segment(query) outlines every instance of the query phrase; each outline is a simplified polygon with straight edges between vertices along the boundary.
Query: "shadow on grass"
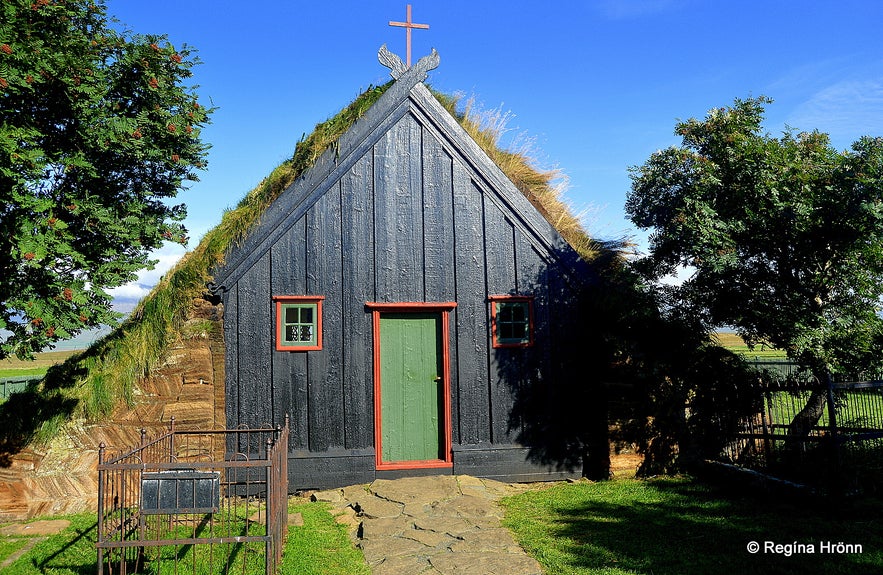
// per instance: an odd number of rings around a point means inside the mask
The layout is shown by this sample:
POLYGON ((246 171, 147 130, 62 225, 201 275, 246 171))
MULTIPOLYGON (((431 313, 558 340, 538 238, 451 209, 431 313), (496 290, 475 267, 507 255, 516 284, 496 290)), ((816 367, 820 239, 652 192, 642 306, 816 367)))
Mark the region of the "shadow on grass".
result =
POLYGON ((97 569, 95 547, 97 527, 93 514, 62 517, 71 520, 71 526, 57 534, 48 536, 37 544, 21 558, 2 570, 3 575, 28 575, 39 574, 78 575, 94 575, 97 569))
POLYGON ((726 496, 684 478, 648 481, 628 480, 601 483, 568 485, 520 496, 508 502, 507 521, 524 545, 551 573, 651 574, 660 575, 738 573, 791 574, 827 573, 857 575, 883 572, 883 528, 880 502, 830 512, 821 501, 813 505, 726 496), (822 543, 862 545, 861 553, 824 553, 822 543), (759 543, 760 551, 753 554, 748 551, 749 542, 759 543), (776 553, 767 548, 767 542, 784 546, 776 553))
POLYGON ((97 523, 88 524, 84 522, 78 522, 66 537, 74 536, 67 541, 55 552, 40 560, 38 565, 36 559, 34 563, 41 573, 63 569, 79 575, 90 575, 96 572, 96 561, 93 549, 97 538, 97 523))

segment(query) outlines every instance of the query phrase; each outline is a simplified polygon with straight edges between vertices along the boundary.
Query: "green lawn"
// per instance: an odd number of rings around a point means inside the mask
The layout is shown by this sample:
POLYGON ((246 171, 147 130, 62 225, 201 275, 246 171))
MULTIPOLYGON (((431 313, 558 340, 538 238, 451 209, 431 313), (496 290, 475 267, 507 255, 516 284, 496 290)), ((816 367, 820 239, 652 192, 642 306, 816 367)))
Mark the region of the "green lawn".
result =
MULTIPOLYGON (((369 575, 370 571, 359 550, 353 547, 344 527, 337 524, 327 510, 327 503, 298 503, 290 506, 289 513, 300 513, 304 520, 304 526, 292 527, 289 532, 280 573, 284 575, 369 575)), ((63 517, 71 521, 71 526, 58 535, 51 536, 38 543, 22 557, 0 572, 4 575, 94 575, 96 571, 96 522, 94 513, 63 517)), ((0 537, 0 563, 25 544, 27 537, 0 537)), ((190 572, 191 548, 183 546, 178 571, 183 575, 190 572)), ((263 561, 249 562, 256 567, 248 574, 263 575, 263 561)), ((199 563, 196 572, 204 572, 206 565, 199 563)), ((173 567, 174 563, 169 562, 167 566, 173 567)))
MULTIPOLYGON (((727 496, 687 478, 662 478, 644 481, 628 479, 599 483, 560 484, 505 499, 506 523, 526 550, 541 562, 548 575, 613 575, 794 574, 860 575, 883 572, 883 504, 872 499, 830 512, 823 505, 727 496), (822 553, 821 542, 861 545, 861 553, 822 553), (793 544, 812 545, 815 552, 784 555, 793 544), (779 554, 764 550, 766 542, 781 545, 779 554), (760 543, 760 551, 754 555, 747 550, 750 542, 760 543)), ((369 575, 362 553, 353 547, 343 527, 336 524, 323 503, 297 503, 289 511, 303 515, 304 527, 291 527, 280 572, 285 575, 369 575)), ((91 514, 68 517, 72 527, 39 543, 17 562, 2 570, 3 575, 91 575, 95 573, 95 517, 91 514)), ((24 539, 0 538, 0 563, 23 544, 24 539)))
MULTIPOLYGON (((876 389, 872 391, 845 391, 838 394, 836 418, 840 427, 867 427, 878 429, 883 423, 883 398, 876 389)), ((810 395, 809 391, 796 392, 776 391, 769 394, 766 407, 768 415, 773 423, 779 425, 788 425, 806 404, 810 395)), ((829 413, 826 407, 816 425, 823 428, 827 428, 829 424, 829 413)))
POLYGON ((834 574, 853 575, 883 573, 883 505, 867 502, 857 509, 828 513, 788 502, 723 496, 685 477, 650 480, 621 480, 599 483, 562 484, 545 490, 528 492, 505 500, 506 523, 526 550, 541 563, 549 575, 627 575, 778 574, 834 574), (814 553, 784 555, 788 548, 782 546, 781 553, 765 552, 766 541, 780 545, 813 543, 814 553), (862 553, 842 554, 821 553, 821 542, 861 544, 862 553), (760 551, 754 555, 747 550, 750 542, 760 543, 760 551))
POLYGON ((364 559, 361 551, 353 546, 344 527, 336 523, 327 511, 327 503, 309 503, 290 508, 290 512, 300 512, 304 520, 304 527, 292 528, 289 532, 281 574, 286 575, 370 575, 370 569, 364 559))

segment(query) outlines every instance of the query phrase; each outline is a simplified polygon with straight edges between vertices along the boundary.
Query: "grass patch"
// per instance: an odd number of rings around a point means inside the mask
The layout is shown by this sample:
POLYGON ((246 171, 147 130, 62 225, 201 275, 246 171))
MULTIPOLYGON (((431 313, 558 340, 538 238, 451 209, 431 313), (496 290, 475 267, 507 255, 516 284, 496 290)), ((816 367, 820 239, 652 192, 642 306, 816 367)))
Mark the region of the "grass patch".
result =
POLYGON ((370 570, 361 552, 353 546, 344 526, 337 524, 329 513, 327 503, 302 503, 291 507, 289 513, 301 513, 304 520, 304 526, 290 529, 281 571, 282 575, 370 575, 370 570))
POLYGON ((598 483, 565 484, 504 499, 506 514, 505 522, 525 549, 542 564, 547 573, 559 575, 661 575, 739 573, 768 574, 795 574, 818 573, 852 575, 883 572, 883 506, 877 501, 862 502, 862 506, 828 513, 812 505, 721 496, 710 488, 687 478, 644 480, 621 480, 598 483), (784 555, 763 552, 766 540, 782 545, 795 543, 813 544, 816 553, 784 555), (821 554, 820 542, 861 544, 861 554, 821 554), (746 547, 752 540, 761 544, 761 552, 750 554, 746 547))
POLYGON ((16 538, 8 537, 10 538, 0 539, 0 564, 15 552, 22 548, 29 540, 26 538, 16 538))
MULTIPOLYGON (((39 542, 23 556, 3 570, 3 575, 92 575, 96 572, 96 519, 94 514, 82 514, 55 518, 69 520, 72 524, 60 533, 49 536, 44 540, 39 542)), ((29 538, 10 538, 5 541, 19 542, 19 549, 29 538)))
MULTIPOLYGON (((289 513, 300 513, 304 520, 304 526, 290 528, 280 573, 286 575, 370 575, 370 571, 360 551, 353 546, 344 527, 336 523, 325 503, 296 503, 289 506, 289 513)), ((95 547, 97 535, 95 514, 88 514, 60 517, 72 521, 69 528, 36 544, 33 548, 3 571, 3 575, 95 575, 97 555, 95 547)), ((218 564, 221 549, 215 549, 214 566, 209 568, 207 547, 203 546, 196 556, 196 573, 223 572, 223 566, 218 564)), ((27 537, 9 537, 0 539, 0 563, 31 540, 27 537)), ((179 545, 178 571, 182 574, 193 572, 193 547, 179 545)), ((263 556, 246 559, 248 569, 245 575, 263 575, 263 556)), ((153 572, 172 573, 175 566, 174 561, 165 561, 160 564, 152 564, 153 572)), ((241 573, 243 558, 240 554, 235 565, 231 566, 230 573, 241 573)), ((165 557, 176 552, 174 547, 162 547, 161 552, 165 557)))

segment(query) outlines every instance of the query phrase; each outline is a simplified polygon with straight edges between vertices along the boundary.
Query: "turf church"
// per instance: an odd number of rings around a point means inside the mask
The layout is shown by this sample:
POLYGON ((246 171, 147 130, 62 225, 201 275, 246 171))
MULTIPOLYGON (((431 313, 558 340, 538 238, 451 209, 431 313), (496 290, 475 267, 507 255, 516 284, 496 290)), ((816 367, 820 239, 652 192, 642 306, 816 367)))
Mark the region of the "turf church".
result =
POLYGON ((224 321, 227 427, 278 424, 290 417, 289 473, 291 489, 331 487, 417 474, 466 474, 512 481, 555 479, 574 473, 540 461, 523 441, 524 413, 517 406, 538 389, 551 389, 565 376, 561 355, 578 324, 570 311, 581 288, 592 281, 589 267, 461 127, 424 84, 428 72, 440 64, 436 51, 410 67, 383 47, 379 56, 394 78, 377 101, 316 163, 277 198, 258 224, 215 271, 213 289, 224 303, 224 321))

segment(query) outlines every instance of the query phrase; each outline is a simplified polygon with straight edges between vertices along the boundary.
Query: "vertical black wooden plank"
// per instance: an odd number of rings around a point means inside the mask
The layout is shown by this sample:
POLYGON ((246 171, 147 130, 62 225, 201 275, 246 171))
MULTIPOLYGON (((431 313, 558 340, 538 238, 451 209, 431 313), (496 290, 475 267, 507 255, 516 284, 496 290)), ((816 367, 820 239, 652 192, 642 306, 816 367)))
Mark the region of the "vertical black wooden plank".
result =
POLYGON ((344 417, 342 380, 342 284, 341 221, 340 188, 338 184, 325 193, 310 210, 307 225, 307 289, 313 295, 323 295, 323 350, 308 352, 310 444, 311 451, 324 451, 331 447, 344 447, 344 417))
POLYGON ((493 201, 485 201, 485 249, 487 256, 487 278, 489 294, 516 294, 515 262, 514 231, 512 224, 506 219, 498 206, 493 201))
POLYGON ((370 151, 341 179, 343 267, 342 271, 343 297, 343 386, 346 429, 345 446, 349 449, 367 448, 373 445, 373 378, 372 333, 371 314, 366 311, 365 303, 375 299, 374 281, 373 159, 370 151))
MULTIPOLYGON (((449 339, 449 359, 451 423, 451 431, 452 444, 461 444, 460 420, 461 416, 460 412, 459 391, 460 386, 459 381, 459 372, 458 368, 459 364, 458 344, 457 315, 457 308, 448 317, 449 339)), ((456 299, 456 296, 450 299, 456 299)))
POLYGON ((452 301, 455 292, 454 277, 455 264, 454 259, 454 229, 452 195, 452 158, 430 131, 425 130, 423 140, 423 164, 424 168, 423 199, 425 282, 425 301, 452 301))
MULTIPOLYGON (((307 362, 307 353, 273 350, 273 368, 274 386, 277 391, 274 406, 274 424, 282 424, 287 413, 290 419, 289 448, 294 449, 306 449, 308 438, 307 362)), ((273 296, 286 295, 309 295, 306 290, 306 225, 305 218, 300 218, 272 248, 271 253, 272 271, 271 288, 273 296)), ((276 319, 274 314, 274 327, 276 319)))
MULTIPOLYGON (((492 348, 492 336, 489 329, 488 337, 489 355, 489 392, 491 441, 495 443, 510 443, 509 433, 514 397, 519 388, 518 382, 522 375, 523 369, 521 363, 524 349, 492 348)), ((485 205, 485 242, 488 294, 515 294, 516 290, 514 231, 512 224, 506 219, 498 206, 486 198, 485 205)), ((485 315, 490 319, 490 303, 485 315)))
POLYGON ((523 432, 523 416, 531 401, 531 394, 548 382, 544 378, 548 379, 547 373, 550 363, 548 355, 551 347, 551 330, 549 318, 549 290, 547 268, 548 264, 522 231, 515 228, 515 246, 517 289, 519 294, 533 296, 533 333, 534 343, 532 347, 522 349, 522 375, 518 383, 518 389, 515 396, 518 421, 519 432, 523 432))
MULTIPOLYGON (((423 212, 424 227, 425 301, 452 301, 456 300, 453 200, 453 159, 430 130, 423 129, 423 167, 424 171, 423 194, 424 201, 423 212)), ((448 343, 451 403, 451 431, 452 443, 460 443, 457 394, 458 384, 456 335, 457 331, 454 326, 449 325, 450 339, 448 343)), ((451 317, 456 317, 455 311, 451 317)))
MULTIPOLYGON (((272 338, 274 323, 271 311, 270 276, 270 259, 268 254, 256 262, 254 266, 240 278, 238 283, 239 297, 239 324, 238 328, 239 354, 240 404, 244 423, 250 426, 264 426, 272 423, 273 413, 273 397, 271 360, 272 338)), ((252 450, 260 446, 250 446, 252 450)))
POLYGON ((375 239, 377 300, 386 302, 409 301, 420 301, 424 295, 423 264, 422 170, 421 161, 421 127, 411 115, 406 115, 380 139, 375 147, 375 239))
POLYGON ((547 279, 549 295, 548 301, 549 335, 548 343, 550 351, 549 373, 551 385, 548 385, 550 397, 555 398, 557 382, 563 381, 566 375, 563 365, 568 358, 563 356, 571 347, 569 339, 573 337, 572 327, 575 311, 572 306, 569 296, 563 270, 556 266, 550 266, 547 270, 547 279))
POLYGON ((239 425, 242 420, 240 401, 239 365, 238 317, 239 310, 237 286, 234 284, 224 296, 224 318, 223 322, 225 351, 225 414, 228 428, 233 428, 239 425))
POLYGON ((534 333, 535 348, 531 353, 538 355, 537 349, 546 349, 551 336, 551 329, 549 317, 549 302, 551 294, 547 270, 549 263, 540 254, 521 231, 515 229, 517 289, 519 294, 533 295, 534 333))
POLYGON ((468 172, 462 164, 454 163, 454 196, 455 242, 457 307, 456 313, 459 430, 461 444, 472 444, 490 440, 487 422, 489 410, 487 376, 488 372, 487 347, 488 343, 487 292, 485 276, 484 229, 481 191, 473 183, 468 172))

